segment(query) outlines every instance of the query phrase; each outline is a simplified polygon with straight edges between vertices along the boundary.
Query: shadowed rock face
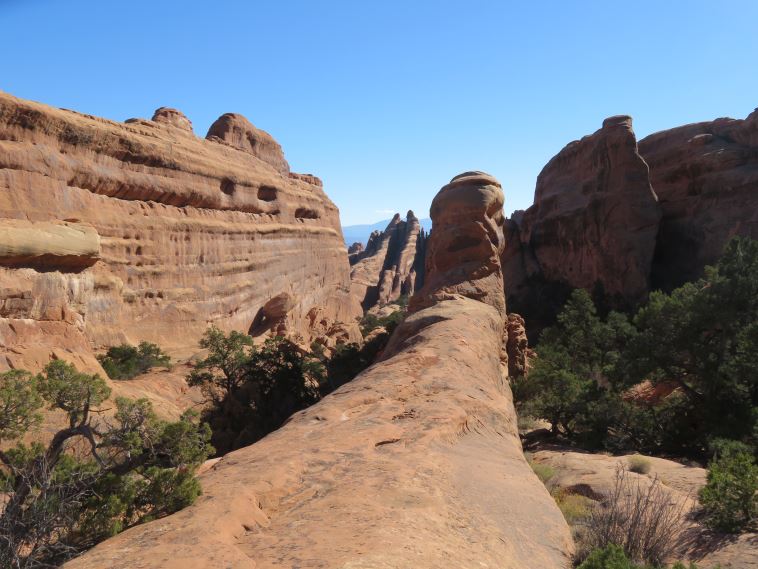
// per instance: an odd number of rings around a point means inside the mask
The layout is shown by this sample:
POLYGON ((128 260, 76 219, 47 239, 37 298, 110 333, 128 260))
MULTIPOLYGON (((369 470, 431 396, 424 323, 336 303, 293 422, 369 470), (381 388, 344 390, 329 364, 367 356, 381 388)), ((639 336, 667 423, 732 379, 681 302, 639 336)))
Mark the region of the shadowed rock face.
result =
POLYGON ((619 308, 631 308, 654 288, 668 290, 701 276, 705 265, 716 262, 729 238, 735 235, 758 237, 758 110, 744 120, 724 119, 684 126, 648 136, 637 145, 629 116, 610 117, 596 133, 569 144, 545 166, 537 181, 534 205, 525 211, 515 212, 505 225, 507 246, 503 256, 503 270, 510 308, 525 315, 532 336, 553 318, 572 288, 584 288, 600 293, 606 303, 619 308))
MULTIPOLYGON (((312 176, 290 177, 279 160, 274 167, 254 152, 194 136, 185 116, 173 109, 159 108, 152 121, 135 119, 120 123, 45 106, 0 93, 0 370, 22 367, 36 371, 53 356, 67 359, 83 369, 102 372, 91 350, 125 342, 152 341, 180 356, 196 352, 198 339, 210 324, 247 332, 270 299, 286 293, 292 300, 279 318, 288 330, 308 339, 338 321, 351 325, 354 340, 361 336, 354 323, 361 309, 349 299, 349 268, 336 209, 312 176)), ((250 125, 236 115, 221 121, 220 125, 250 125)), ((235 130, 217 128, 220 137, 235 130)))
POLYGON ((728 239, 735 235, 758 237, 758 109, 744 120, 724 119, 688 125, 653 134, 640 141, 640 152, 650 167, 651 182, 658 196, 663 217, 656 247, 652 276, 654 286, 669 289, 701 276, 704 265, 715 263, 728 239))
POLYGON ((406 220, 401 220, 399 213, 395 215, 383 232, 375 231, 370 236, 365 249, 359 242, 348 249, 351 268, 351 294, 366 311, 374 306, 388 304, 403 295, 410 296, 423 285, 424 275, 424 258, 426 235, 421 227, 418 219, 411 210, 407 212, 406 220))
POLYGON ((562 569, 570 564, 571 542, 568 529, 552 498, 528 466, 521 450, 510 391, 505 379, 503 293, 499 257, 502 247, 502 192, 496 180, 478 172, 458 177, 440 193, 431 212, 435 227, 429 242, 428 278, 414 311, 394 333, 381 361, 312 407, 293 416, 285 426, 254 445, 226 455, 201 477, 204 493, 195 505, 171 516, 124 532, 66 565, 72 569, 144 567, 194 569, 213 567, 270 569, 285 567, 356 568, 455 568, 562 569))
POLYGON ((638 152, 630 117, 620 116, 606 119, 600 130, 568 145, 546 165, 538 177, 534 205, 520 215, 514 215, 509 222, 509 246, 503 260, 507 288, 514 297, 517 310, 521 310, 518 294, 529 294, 529 277, 537 276, 549 282, 561 282, 572 288, 591 289, 600 283, 609 297, 631 302, 642 299, 649 289, 653 252, 661 215, 655 194, 650 184, 647 165, 638 152))

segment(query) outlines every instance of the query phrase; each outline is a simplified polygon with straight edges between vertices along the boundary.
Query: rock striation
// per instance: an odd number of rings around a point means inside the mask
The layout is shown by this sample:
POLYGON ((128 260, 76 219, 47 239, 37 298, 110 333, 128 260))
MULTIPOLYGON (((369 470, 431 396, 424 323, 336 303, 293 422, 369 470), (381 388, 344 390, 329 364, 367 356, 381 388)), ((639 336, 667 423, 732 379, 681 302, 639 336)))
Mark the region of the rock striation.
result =
POLYGON ((312 175, 291 175, 278 144, 239 115, 223 115, 211 129, 209 141, 193 135, 190 121, 175 109, 160 108, 151 120, 134 119, 121 123, 54 108, 0 93, 0 369, 24 367, 36 371, 52 357, 62 357, 85 369, 100 371, 92 351, 123 342, 153 341, 180 357, 196 352, 199 337, 209 325, 247 331, 278 309, 276 325, 307 340, 339 322, 350 338, 361 338, 355 321, 361 309, 351 300, 349 270, 336 208, 312 175))
POLYGON ((600 130, 566 146, 544 167, 537 180, 534 204, 525 211, 515 212, 504 226, 508 245, 502 260, 510 308, 524 315, 532 333, 551 321, 571 288, 584 288, 594 291, 612 307, 631 308, 654 288, 669 290, 701 275, 705 265, 715 263, 729 238, 735 235, 758 237, 758 110, 744 120, 722 119, 680 127, 650 135, 637 144, 630 117, 622 116, 607 118, 600 130))
POLYGON ((374 568, 501 567, 507 569, 560 569, 569 565, 572 544, 568 528, 552 498, 525 461, 520 444, 502 349, 505 329, 503 288, 499 260, 503 245, 502 191, 495 179, 477 172, 454 179, 439 195, 432 212, 435 229, 429 241, 428 278, 409 317, 395 331, 381 361, 309 409, 294 415, 286 425, 256 444, 224 456, 200 477, 204 492, 196 504, 172 516, 131 529, 103 543, 66 566, 72 569, 144 567, 182 568, 221 567, 268 569, 273 567, 374 568))
POLYGON ((351 268, 351 295, 366 311, 375 306, 381 306, 396 300, 403 295, 410 296, 424 284, 424 260, 426 235, 413 211, 408 211, 405 221, 401 219, 400 214, 396 214, 383 232, 375 231, 371 234, 365 248, 359 243, 355 243, 348 249, 351 268))

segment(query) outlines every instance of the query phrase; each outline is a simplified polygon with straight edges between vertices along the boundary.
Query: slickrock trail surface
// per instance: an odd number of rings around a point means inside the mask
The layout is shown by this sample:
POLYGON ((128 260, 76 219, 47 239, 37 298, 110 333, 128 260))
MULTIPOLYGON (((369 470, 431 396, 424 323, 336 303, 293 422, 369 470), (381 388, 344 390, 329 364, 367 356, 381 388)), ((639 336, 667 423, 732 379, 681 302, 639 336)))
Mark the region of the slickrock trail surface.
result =
POLYGON ((383 305, 398 299, 402 295, 410 296, 423 285, 426 234, 422 230, 419 220, 412 211, 408 211, 406 219, 401 221, 400 215, 396 214, 383 232, 375 231, 370 236, 365 250, 359 242, 349 249, 349 256, 351 267, 351 293, 366 311, 376 305, 383 305))
POLYGON ((243 331, 275 328, 309 338, 334 334, 357 339, 360 307, 351 301, 348 263, 337 212, 315 176, 291 173, 277 142, 239 115, 225 114, 211 126, 207 140, 194 135, 190 121, 177 109, 158 108, 152 120, 132 119, 121 123, 25 101, 0 92, 0 369, 25 368, 37 371, 53 356, 69 360, 83 370, 100 371, 92 350, 124 342, 152 341, 177 355, 192 355, 202 332, 210 325, 243 331), (281 294, 292 300, 278 304, 277 322, 267 320, 263 307, 281 294))
POLYGON ((101 568, 337 568, 454 568, 559 569, 569 566, 571 546, 568 528, 553 500, 528 466, 521 452, 511 394, 504 377, 506 366, 503 348, 505 308, 499 258, 502 250, 503 196, 497 180, 480 173, 466 173, 441 190, 432 209, 433 222, 446 230, 432 233, 427 259, 427 282, 413 302, 414 313, 396 330, 382 360, 314 406, 293 416, 286 425, 258 443, 222 457, 201 479, 204 493, 195 505, 167 518, 133 528, 105 542, 67 565, 70 569, 101 568))
MULTIPOLYGON (((611 456, 581 452, 565 448, 555 447, 537 451, 533 455, 534 462, 548 465, 556 472, 549 482, 552 486, 595 499, 612 492, 618 466, 628 468, 629 456, 611 456)), ((698 567, 709 569, 717 567, 723 569, 758 569, 758 533, 745 533, 737 535, 720 535, 709 532, 697 520, 687 517, 685 539, 677 556, 679 559, 697 562, 698 567)), ((707 472, 702 468, 680 464, 676 462, 658 457, 645 457, 650 467, 650 472, 646 474, 627 473, 634 484, 645 490, 657 479, 661 489, 672 503, 685 504, 685 511, 696 505, 697 492, 705 485, 707 472)))

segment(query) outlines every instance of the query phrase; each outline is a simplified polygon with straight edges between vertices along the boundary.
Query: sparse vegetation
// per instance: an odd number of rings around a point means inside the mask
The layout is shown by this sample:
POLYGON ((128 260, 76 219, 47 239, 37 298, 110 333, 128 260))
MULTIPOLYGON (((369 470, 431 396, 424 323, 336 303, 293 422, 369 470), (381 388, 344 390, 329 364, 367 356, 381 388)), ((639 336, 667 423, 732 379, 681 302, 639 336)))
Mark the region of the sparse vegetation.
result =
POLYGON ((193 415, 187 413, 177 422, 164 422, 156 417, 148 400, 116 398, 113 417, 105 417, 102 407, 111 392, 102 377, 78 372, 72 365, 57 360, 49 363, 43 372, 35 377, 24 371, 13 371, 0 374, 0 441, 7 450, 0 452, 0 493, 4 494, 0 523, 0 567, 27 568, 56 566, 110 536, 136 524, 172 513, 193 502, 201 491, 193 472, 211 452, 209 427, 197 423, 193 415), (65 413, 68 425, 54 434, 47 445, 37 442, 28 446, 18 441, 41 421, 40 411, 43 407, 65 413))
MULTIPOLYGON (((656 569, 661 566, 641 565, 636 564, 629 560, 622 548, 614 544, 611 544, 605 547, 597 549, 591 552, 583 563, 577 569, 656 569)), ((690 563, 687 567, 682 563, 676 563, 670 569, 697 569, 697 565, 690 563)))
POLYGON ((699 497, 704 512, 706 524, 715 530, 733 533, 752 528, 758 520, 758 465, 748 446, 731 441, 721 441, 717 444, 716 455, 709 465, 706 485, 700 490, 699 497))
POLYGON ((635 473, 644 475, 648 474, 651 470, 652 464, 650 460, 642 456, 636 455, 630 456, 627 460, 628 466, 628 470, 635 473))
POLYGON ((104 355, 98 356, 99 361, 110 379, 119 380, 128 380, 146 372, 154 367, 170 367, 170 357, 161 350, 158 345, 147 342, 142 342, 136 347, 126 344, 110 347, 104 355))
POLYGON ((370 313, 366 313, 360 321, 360 326, 361 332, 364 337, 368 336, 370 332, 378 328, 382 327, 391 335, 395 328, 405 319, 406 313, 402 310, 397 310, 386 316, 380 316, 370 313))
POLYGON ((630 476, 625 468, 619 466, 612 490, 601 501, 599 505, 591 509, 579 538, 578 559, 583 559, 596 549, 605 549, 611 546, 619 546, 630 561, 659 567, 678 552, 680 545, 688 508, 686 501, 677 502, 671 499, 657 479, 648 480, 630 476))
POLYGON ((553 435, 588 448, 618 451, 631 450, 707 458, 710 441, 719 437, 741 441, 758 452, 758 263, 758 241, 734 237, 716 267, 707 267, 703 278, 666 294, 656 291, 631 319, 620 313, 599 314, 587 291, 573 291, 554 327, 544 330, 537 348, 538 357, 529 376, 514 383, 514 393, 519 411, 551 422, 553 435), (635 391, 646 381, 653 396, 638 395, 635 391))
POLYGON ((207 403, 203 416, 213 429, 212 443, 220 454, 251 444, 278 428, 295 412, 315 403, 320 397, 320 387, 324 379, 324 366, 318 358, 286 339, 279 337, 267 339, 262 346, 254 346, 251 337, 232 331, 228 336, 215 327, 206 332, 200 346, 208 350, 208 357, 196 363, 187 380, 189 385, 200 387, 207 403))
POLYGON ((540 480, 543 484, 547 484, 556 474, 554 469, 548 465, 541 464, 535 461, 528 457, 527 459, 530 466, 540 480))

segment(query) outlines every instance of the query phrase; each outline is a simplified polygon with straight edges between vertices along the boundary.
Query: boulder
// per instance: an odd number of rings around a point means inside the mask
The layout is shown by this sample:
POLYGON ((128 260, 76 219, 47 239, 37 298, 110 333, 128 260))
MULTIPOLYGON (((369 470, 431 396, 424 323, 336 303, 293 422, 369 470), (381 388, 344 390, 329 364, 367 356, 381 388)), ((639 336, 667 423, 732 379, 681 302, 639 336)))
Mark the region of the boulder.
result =
MULTIPOLYGON (((284 176, 289 177, 290 171, 289 165, 285 159, 281 147, 270 134, 254 127, 252 123, 242 115, 234 113, 226 113, 220 117, 211 125, 206 136, 207 140, 221 141, 243 151, 251 154, 270 165, 284 176)), ((315 185, 321 185, 318 179, 313 176, 298 175, 293 179, 299 179, 315 185), (314 183, 317 179, 319 184, 314 183)))
POLYGON ((152 121, 173 126, 192 133, 192 123, 182 112, 176 109, 167 107, 159 107, 153 114, 152 121))

